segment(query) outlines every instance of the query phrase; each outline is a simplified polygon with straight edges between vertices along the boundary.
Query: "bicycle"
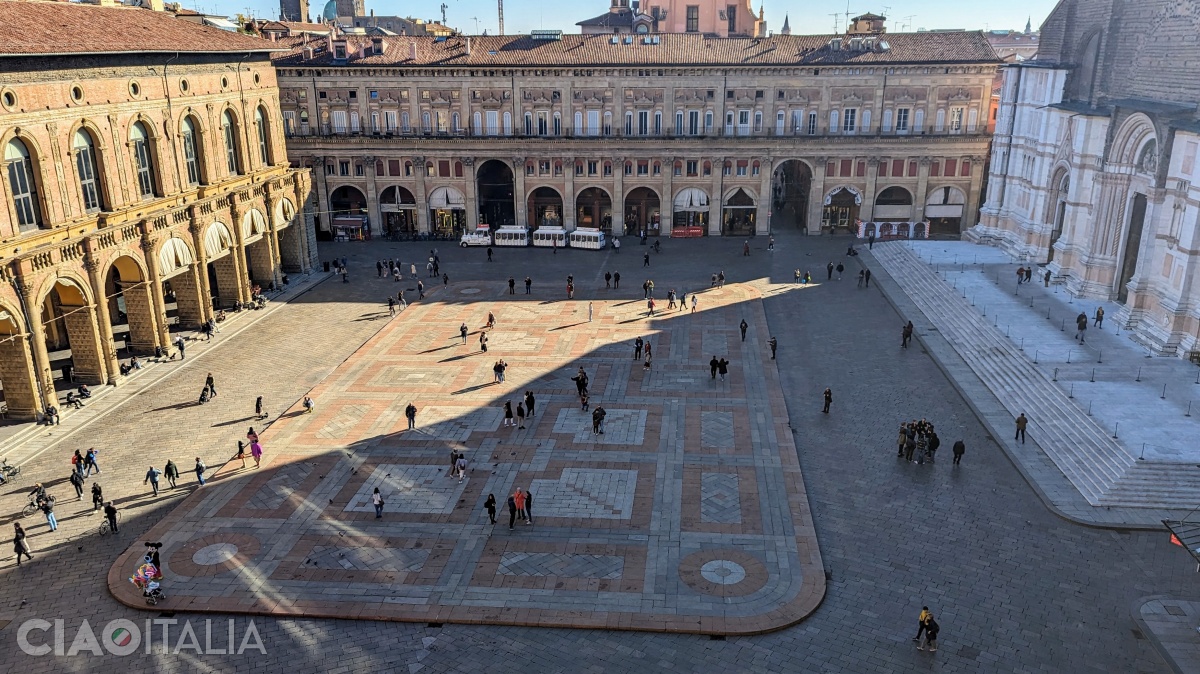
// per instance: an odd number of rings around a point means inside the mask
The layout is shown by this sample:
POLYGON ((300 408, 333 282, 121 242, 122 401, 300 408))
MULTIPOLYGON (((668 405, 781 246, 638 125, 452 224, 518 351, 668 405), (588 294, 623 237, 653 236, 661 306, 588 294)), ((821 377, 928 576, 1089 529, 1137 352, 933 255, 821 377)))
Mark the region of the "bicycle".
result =
MULTIPOLYGON (((29 516, 40 510, 40 505, 35 498, 31 497, 29 502, 22 510, 22 516, 29 516)), ((56 501, 55 497, 49 495, 46 499, 52 507, 55 505, 56 501)))
POLYGON ((6 459, 0 459, 0 475, 2 475, 6 481, 15 480, 19 475, 22 469, 18 466, 10 466, 6 459))
MULTIPOLYGON (((112 531, 112 525, 106 517, 104 521, 99 527, 99 533, 102 537, 114 532, 112 531)), ((116 515, 116 519, 118 523, 122 520, 122 514, 119 510, 116 515)))

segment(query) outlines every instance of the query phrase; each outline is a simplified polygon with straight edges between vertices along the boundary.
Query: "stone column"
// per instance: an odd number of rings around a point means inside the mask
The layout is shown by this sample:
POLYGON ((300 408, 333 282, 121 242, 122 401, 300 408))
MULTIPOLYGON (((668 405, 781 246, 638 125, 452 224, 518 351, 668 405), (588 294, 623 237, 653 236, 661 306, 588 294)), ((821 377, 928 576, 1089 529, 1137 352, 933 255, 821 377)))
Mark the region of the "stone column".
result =
POLYGON ((271 280, 275 283, 277 288, 282 285, 282 256, 279 238, 279 226, 274 215, 278 207, 280 196, 268 188, 264 201, 267 211, 266 217, 268 229, 264 236, 268 239, 269 247, 269 261, 271 272, 271 280))
MULTIPOLYGON (((478 180, 472 159, 470 166, 464 162, 465 170, 464 174, 469 176, 465 186, 466 230, 469 232, 473 231, 479 226, 479 211, 478 180)), ((489 223, 494 227, 497 223, 489 223)))
MULTIPOLYGON (((237 299, 242 302, 248 302, 251 296, 250 289, 251 282, 242 222, 249 209, 237 194, 230 194, 230 214, 232 219, 231 228, 233 234, 234 244, 233 248, 230 252, 236 271, 235 284, 237 299)), ((219 264, 217 269, 219 281, 225 281, 223 271, 219 264)))
POLYGON ((36 369, 30 347, 30 334, 26 332, 12 335, 0 340, 0 381, 4 382, 5 399, 8 409, 8 417, 15 420, 32 420, 36 418, 40 408, 37 391, 36 369))
POLYGON ((920 157, 918 164, 919 168, 918 173, 918 182, 916 192, 916 196, 920 200, 918 204, 914 204, 914 220, 923 220, 925 203, 927 196, 930 168, 932 161, 930 157, 920 157))
MULTIPOLYGON (((614 190, 616 194, 624 194, 624 169, 625 157, 616 157, 611 160, 613 163, 613 170, 614 190)), ((624 208, 614 208, 612 223, 612 231, 615 236, 623 236, 625 233, 624 208)), ((573 175, 574 167, 574 162, 572 159, 570 175, 573 175)))
POLYGON ((297 237, 298 255, 301 267, 301 273, 306 273, 315 267, 319 267, 315 242, 315 230, 314 217, 311 206, 312 202, 312 184, 307 174, 298 172, 293 177, 293 194, 295 199, 294 203, 297 210, 290 227, 300 227, 301 231, 297 237))
POLYGON ((209 282, 209 278, 207 266, 208 262, 208 254, 203 243, 203 226, 197 218, 198 212, 196 208, 192 206, 190 215, 191 219, 189 230, 192 234, 196 258, 194 278, 199 290, 199 295, 205 316, 211 315, 213 305, 212 292, 209 282))
POLYGON ((158 258, 154 255, 154 243, 151 237, 153 229, 149 221, 141 221, 140 226, 142 234, 139 244, 147 264, 147 281, 151 303, 152 327, 156 336, 157 342, 154 346, 166 346, 169 342, 169 329, 166 313, 158 258))
POLYGON ((426 170, 424 156, 412 157, 414 172, 417 178, 417 182, 415 198, 417 209, 417 226, 420 233, 428 233, 432 231, 431 215, 428 205, 428 196, 425 171, 426 170))
POLYGON ((826 171, 829 157, 816 157, 813 173, 808 204, 809 210, 807 220, 807 233, 812 234, 821 234, 822 216, 824 205, 826 171))
POLYGON ((370 231, 373 236, 380 236, 383 232, 383 221, 381 215, 377 183, 376 162, 376 156, 364 156, 361 160, 365 165, 365 172, 367 180, 366 193, 370 231))
MULTIPOLYGON (((878 186, 878 179, 880 160, 878 157, 870 157, 867 161, 867 171, 865 192, 862 198, 864 202, 860 208, 860 219, 866 222, 870 222, 874 220, 874 210, 878 186)), ((914 203, 914 218, 916 214, 916 206, 914 203)))
MULTIPOLYGON (((983 163, 985 158, 981 156, 970 156, 972 173, 970 187, 967 193, 960 228, 961 232, 977 224, 980 195, 985 164, 983 163)), ((922 214, 924 208, 922 204, 922 214)))
MULTIPOLYGON (((114 386, 117 382, 118 368, 110 314, 108 308, 105 293, 104 280, 100 275, 99 263, 96 259, 95 238, 84 239, 85 255, 84 264, 95 299, 93 306, 97 308, 95 312, 99 331, 98 355, 102 365, 100 375, 103 381, 114 386)), ((127 304, 127 315, 131 312, 127 304)))
POLYGON ((672 196, 675 157, 668 157, 664 160, 664 167, 662 187, 660 198, 660 236, 670 236, 673 222, 673 201, 672 196))
POLYGON ((527 210, 527 200, 525 178, 525 174, 524 169, 518 171, 515 163, 517 159, 514 159, 513 169, 514 185, 514 211, 516 223, 520 226, 529 226, 527 210))
MULTIPOLYGON (((321 156, 313 156, 311 160, 313 165, 312 173, 315 178, 315 185, 317 208, 322 223, 328 231, 332 232, 332 217, 327 177, 325 171, 325 158, 321 156)), ((319 117, 316 123, 320 124, 319 117)))
POLYGON ((709 201, 709 211, 708 234, 716 236, 721 235, 724 173, 724 157, 715 157, 711 159, 712 165, 712 188, 709 201))
POLYGON ((93 303, 80 306, 63 306, 64 314, 63 318, 70 342, 75 379, 85 382, 98 385, 108 381, 100 339, 100 333, 97 326, 96 305, 93 303))
POLYGON ((563 228, 568 231, 573 231, 576 227, 576 200, 574 183, 575 171, 575 158, 570 159, 571 166, 569 171, 564 171, 564 176, 565 192, 563 196, 563 203, 564 201, 562 224, 563 228))
POLYGON ((760 160, 760 179, 759 194, 757 202, 755 234, 764 235, 771 233, 771 217, 772 213, 771 192, 771 180, 773 160, 770 156, 763 156, 760 160))
POLYGON ((40 402, 39 412, 52 404, 57 406, 58 402, 53 383, 46 341, 45 328, 42 320, 43 305, 35 299, 33 284, 20 277, 16 282, 17 288, 21 295, 26 309, 31 314, 26 317, 29 328, 29 339, 31 343, 33 371, 32 378, 37 389, 37 397, 40 402))

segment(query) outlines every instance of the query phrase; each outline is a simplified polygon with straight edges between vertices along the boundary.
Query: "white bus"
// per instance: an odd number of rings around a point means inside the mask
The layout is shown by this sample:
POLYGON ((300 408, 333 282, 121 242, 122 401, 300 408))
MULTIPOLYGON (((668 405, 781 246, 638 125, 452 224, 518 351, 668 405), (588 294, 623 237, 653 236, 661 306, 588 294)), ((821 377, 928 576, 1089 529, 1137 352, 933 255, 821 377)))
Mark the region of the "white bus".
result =
POLYGON ((604 232, 595 228, 578 228, 569 234, 569 243, 571 248, 599 250, 604 249, 606 245, 606 240, 604 232))
POLYGON ((502 246, 521 247, 527 246, 529 239, 527 229, 523 227, 501 227, 494 231, 494 245, 498 247, 502 246))
POLYGON ((547 227, 543 226, 534 231, 532 235, 533 246, 538 247, 550 247, 567 248, 567 233, 563 228, 547 227))

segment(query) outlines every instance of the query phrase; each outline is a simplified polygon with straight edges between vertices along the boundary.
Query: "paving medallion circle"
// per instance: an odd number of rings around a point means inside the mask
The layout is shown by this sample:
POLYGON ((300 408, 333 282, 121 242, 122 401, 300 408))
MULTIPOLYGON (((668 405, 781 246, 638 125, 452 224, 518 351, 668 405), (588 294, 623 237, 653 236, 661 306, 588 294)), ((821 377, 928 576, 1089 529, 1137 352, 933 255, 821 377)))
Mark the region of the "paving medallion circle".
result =
POLYGON ((712 560, 705 563, 700 567, 700 573, 703 578, 711 582, 722 585, 733 585, 745 579, 746 575, 745 568, 733 561, 723 560, 712 560))
POLYGON ((697 551, 685 556, 678 566, 678 573, 681 580, 693 589, 702 594, 726 597, 737 597, 750 595, 762 589, 767 583, 769 576, 768 568, 757 558, 740 550, 726 548, 697 551))
POLYGON ((208 545, 196 551, 192 556, 192 561, 201 565, 210 565, 221 564, 234 558, 238 551, 238 547, 232 543, 225 542, 208 545))
POLYGON ((467 295, 471 295, 480 293, 482 291, 478 288, 465 288, 460 290, 460 294, 467 295))

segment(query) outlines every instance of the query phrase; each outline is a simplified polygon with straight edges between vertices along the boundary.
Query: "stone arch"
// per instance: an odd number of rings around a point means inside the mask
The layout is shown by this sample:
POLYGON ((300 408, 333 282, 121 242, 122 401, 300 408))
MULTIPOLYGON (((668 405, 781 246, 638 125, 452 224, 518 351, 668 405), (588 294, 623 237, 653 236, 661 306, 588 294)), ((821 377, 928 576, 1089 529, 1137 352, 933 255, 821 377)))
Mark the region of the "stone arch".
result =
POLYGON ((1114 135, 1109 154, 1109 163, 1116 164, 1130 172, 1136 170, 1138 158, 1148 141, 1153 140, 1157 143, 1157 134, 1152 120, 1146 114, 1138 112, 1133 114, 1123 122, 1114 135))
POLYGON ((0 382, 3 386, 4 400, 10 418, 25 420, 36 418, 42 406, 38 398, 38 390, 29 337, 29 332, 22 313, 17 307, 0 299, 0 382))
POLYGON ((251 208, 245 214, 241 225, 242 241, 245 251, 247 274, 252 281, 265 288, 276 282, 277 262, 273 253, 267 218, 259 208, 251 208))
POLYGON ((262 212, 256 208, 250 208, 243 217, 241 227, 243 243, 248 244, 261 238, 267 233, 268 227, 266 218, 262 212))
POLYGON ((228 226, 219 221, 215 221, 205 229, 204 242, 205 259, 211 261, 228 253, 235 245, 235 239, 228 226))
POLYGON ((626 191, 622 201, 625 214, 625 234, 629 235, 636 234, 639 229, 644 231, 649 236, 657 236, 661 234, 661 213, 662 199, 658 190, 650 186, 636 185, 626 191))
POLYGON ((111 261, 103 275, 104 293, 101 303, 101 310, 108 312, 115 340, 124 333, 128 334, 125 344, 129 351, 137 353, 151 353, 157 343, 157 330, 151 288, 143 261, 138 255, 130 251, 121 251, 111 261))
POLYGON ((107 378, 92 290, 86 280, 71 271, 60 269, 57 275, 46 279, 38 296, 38 318, 43 324, 51 359, 51 369, 62 369, 65 382, 72 383, 72 379, 93 384, 103 384, 107 378))
POLYGON ((1066 216, 1066 211, 1070 187, 1070 176, 1069 169, 1065 163, 1060 162, 1054 169, 1050 182, 1050 198, 1046 200, 1043 222, 1049 226, 1050 232, 1047 244, 1047 262, 1052 261, 1054 256, 1054 246, 1063 233, 1066 216))
POLYGON ((563 227, 563 209, 564 205, 561 192, 555 187, 547 185, 539 185, 528 190, 525 198, 527 206, 526 210, 527 218, 526 225, 531 232, 541 227, 563 227))
POLYGON ((586 185, 577 190, 573 200, 575 212, 575 223, 577 227, 596 228, 611 232, 612 210, 614 205, 609 191, 598 185, 586 185))
POLYGON ((186 269, 195 262, 196 257, 189 242, 182 238, 175 236, 162 240, 158 248, 158 269, 161 278, 168 278, 186 269))
POLYGON ((180 325, 198 326, 206 319, 204 293, 200 279, 197 274, 196 257, 190 240, 176 236, 172 236, 160 242, 156 253, 157 257, 159 278, 154 281, 162 284, 164 307, 169 318, 173 311, 180 325))
POLYGON ((303 226, 290 226, 304 216, 298 213, 295 206, 291 200, 285 197, 279 200, 275 208, 275 228, 279 233, 279 251, 280 265, 284 271, 297 272, 305 269, 306 232, 303 226))

